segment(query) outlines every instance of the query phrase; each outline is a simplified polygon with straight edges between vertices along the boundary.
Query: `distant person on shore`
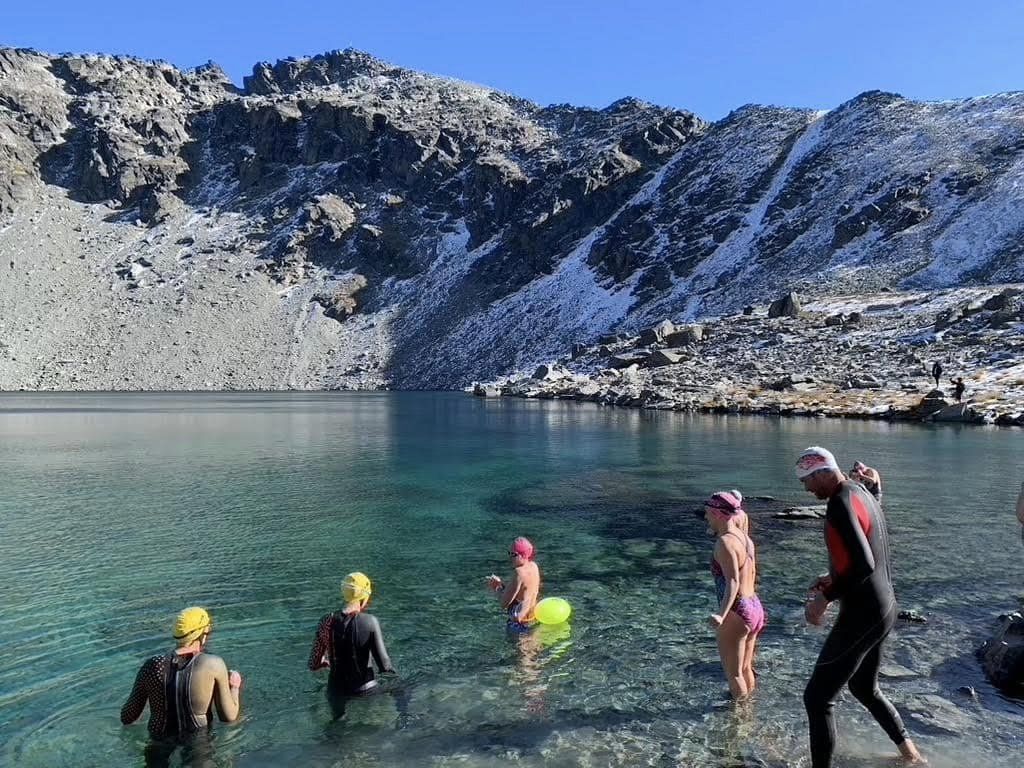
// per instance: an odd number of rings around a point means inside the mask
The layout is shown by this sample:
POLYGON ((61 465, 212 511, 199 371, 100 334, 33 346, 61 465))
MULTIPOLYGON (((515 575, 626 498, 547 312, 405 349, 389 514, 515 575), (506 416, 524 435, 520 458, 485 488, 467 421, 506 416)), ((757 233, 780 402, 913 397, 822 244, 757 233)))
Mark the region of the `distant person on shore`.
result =
POLYGON ((957 379, 951 379, 951 382, 954 386, 954 396, 957 402, 961 402, 966 388, 964 381, 962 377, 958 377, 957 379))
POLYGON ((529 631, 535 623, 533 612, 539 597, 541 585, 541 574, 535 559, 536 550, 533 544, 525 537, 518 537, 512 542, 508 554, 514 569, 513 579, 507 586, 501 578, 493 574, 487 577, 488 585, 495 593, 502 607, 507 613, 507 625, 509 630, 515 632, 529 631))
POLYGON ((345 604, 342 610, 324 615, 319 622, 307 666, 312 671, 329 668, 327 695, 336 720, 344 714, 346 698, 371 693, 378 687, 378 680, 374 670, 374 663, 380 673, 396 674, 387 651, 380 625, 376 617, 366 612, 372 593, 372 584, 368 577, 359 571, 347 575, 341 584, 341 594, 345 604))
POLYGON ((850 474, 850 479, 861 484, 874 496, 876 500, 881 501, 882 489, 882 483, 880 475, 877 470, 866 465, 862 462, 856 460, 850 474))
POLYGON ((812 768, 830 768, 837 738, 832 705, 844 684, 883 728, 906 762, 916 764, 924 762, 894 707, 879 690, 878 682, 882 645, 894 626, 898 611, 891 580, 887 526, 881 507, 862 485, 846 480, 832 454, 824 448, 812 447, 805 450, 796 463, 796 477, 817 499, 826 500, 825 536, 829 557, 829 574, 818 577, 811 586, 805 607, 805 617, 809 624, 820 625, 831 601, 840 601, 839 614, 823 646, 803 696, 808 715, 812 768))
POLYGON ((705 518, 709 529, 716 537, 711 564, 711 571, 715 582, 718 604, 716 612, 710 616, 709 622, 716 631, 719 654, 731 694, 735 700, 741 700, 754 691, 756 683, 753 667, 757 639, 766 624, 764 609, 756 592, 756 555, 754 543, 746 532, 746 514, 742 506, 743 496, 738 490, 717 492, 704 502, 705 518))
POLYGON ((233 722, 239 717, 242 677, 237 671, 229 671, 222 658, 205 651, 212 629, 212 621, 207 611, 197 606, 182 610, 175 621, 173 632, 176 648, 168 653, 151 657, 139 669, 133 688, 120 713, 121 722, 126 725, 133 723, 141 716, 148 701, 150 712, 148 727, 150 736, 155 739, 176 739, 211 726, 211 715, 214 705, 221 721, 233 722))
POLYGON ((937 389, 940 385, 940 378, 943 370, 940 361, 935 361, 931 369, 931 375, 935 381, 935 386, 937 389))
POLYGON ((1020 492, 1019 493, 1016 506, 1016 515, 1018 520, 1022 526, 1022 542, 1024 542, 1024 483, 1022 483, 1020 492))

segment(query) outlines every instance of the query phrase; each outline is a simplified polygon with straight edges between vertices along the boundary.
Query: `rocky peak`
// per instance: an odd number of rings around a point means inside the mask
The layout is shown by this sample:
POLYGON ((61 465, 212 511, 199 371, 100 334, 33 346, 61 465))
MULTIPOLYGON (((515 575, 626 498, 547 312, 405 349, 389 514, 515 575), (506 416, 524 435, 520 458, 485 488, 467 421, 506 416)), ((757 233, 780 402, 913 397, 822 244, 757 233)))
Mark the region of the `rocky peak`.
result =
POLYGON ((270 95, 282 93, 292 93, 306 89, 335 85, 347 86, 353 79, 400 73, 399 69, 369 54, 350 48, 343 50, 334 50, 308 58, 288 58, 275 63, 261 62, 254 66, 252 75, 244 78, 244 87, 246 95, 270 95))

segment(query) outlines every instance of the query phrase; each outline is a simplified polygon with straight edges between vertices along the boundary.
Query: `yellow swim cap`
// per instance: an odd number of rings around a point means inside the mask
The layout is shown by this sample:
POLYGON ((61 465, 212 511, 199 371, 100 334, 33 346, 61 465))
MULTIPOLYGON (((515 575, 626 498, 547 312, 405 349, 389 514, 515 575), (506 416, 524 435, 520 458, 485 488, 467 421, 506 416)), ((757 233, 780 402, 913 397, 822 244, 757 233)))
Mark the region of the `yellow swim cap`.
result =
POLYGON ((173 636, 180 646, 189 645, 211 629, 212 621, 207 611, 200 607, 189 607, 179 613, 174 625, 173 636))
POLYGON ((372 592, 372 587, 370 579, 364 574, 360 572, 354 572, 347 575, 341 585, 341 592, 344 599, 348 602, 359 601, 364 604, 369 600, 372 592))

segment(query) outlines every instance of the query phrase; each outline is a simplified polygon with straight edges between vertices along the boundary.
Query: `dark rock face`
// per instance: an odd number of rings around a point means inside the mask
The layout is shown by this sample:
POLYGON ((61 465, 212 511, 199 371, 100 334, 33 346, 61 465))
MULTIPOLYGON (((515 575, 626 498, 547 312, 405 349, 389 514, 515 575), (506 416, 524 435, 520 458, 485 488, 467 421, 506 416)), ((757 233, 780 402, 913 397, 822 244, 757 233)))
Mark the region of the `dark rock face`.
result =
MULTIPOLYGON (((538 105, 482 87, 412 72, 351 50, 257 65, 240 92, 215 65, 188 71, 126 57, 48 55, 0 48, 0 221, 28 204, 43 183, 63 187, 74 200, 112 206, 126 222, 171 226, 190 210, 216 210, 238 215, 249 225, 243 247, 260 253, 269 275, 285 287, 313 284, 327 314, 342 322, 354 312, 393 316, 387 359, 388 382, 395 387, 456 387, 563 357, 574 344, 646 334, 644 344, 697 345, 704 334, 676 325, 703 315, 725 315, 786 291, 867 289, 899 285, 936 287, 1024 279, 1024 222, 1004 216, 994 229, 991 212, 1024 205, 1019 163, 1024 96, 1017 94, 921 105, 892 94, 866 93, 829 112, 747 106, 711 126, 690 113, 625 99, 601 109, 538 105), (357 289, 331 287, 353 274, 365 282, 357 289)), ((1010 297, 984 309, 988 323, 1016 323, 1022 302, 1010 297)), ((954 325, 974 316, 966 310, 942 321, 954 325)), ((791 318, 800 308, 790 300, 780 314, 791 318)))
POLYGON ((993 636, 979 649, 978 654, 984 671, 989 680, 999 689, 1009 693, 1020 694, 1024 683, 1024 618, 1018 612, 1003 617, 993 636))

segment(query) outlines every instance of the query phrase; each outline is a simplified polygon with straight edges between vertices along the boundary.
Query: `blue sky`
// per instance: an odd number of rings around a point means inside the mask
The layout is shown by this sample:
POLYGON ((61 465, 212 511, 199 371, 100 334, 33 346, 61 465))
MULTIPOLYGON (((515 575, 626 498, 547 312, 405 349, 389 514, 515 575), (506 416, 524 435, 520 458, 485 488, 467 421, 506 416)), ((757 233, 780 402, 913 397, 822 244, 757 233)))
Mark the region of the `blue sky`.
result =
POLYGON ((830 109, 867 89, 891 90, 912 98, 934 100, 1024 89, 1024 0, 991 0, 981 3, 905 0, 742 1, 738 0, 640 0, 636 2, 514 1, 379 0, 375 2, 287 0, 226 0, 150 2, 114 0, 29 2, 25 0, 0 0, 0 44, 31 47, 53 53, 94 51, 163 59, 185 68, 216 60, 238 84, 257 61, 313 54, 337 48, 356 47, 399 65, 485 84, 543 104, 564 102, 601 107, 627 94, 717 119, 746 102, 830 109))

